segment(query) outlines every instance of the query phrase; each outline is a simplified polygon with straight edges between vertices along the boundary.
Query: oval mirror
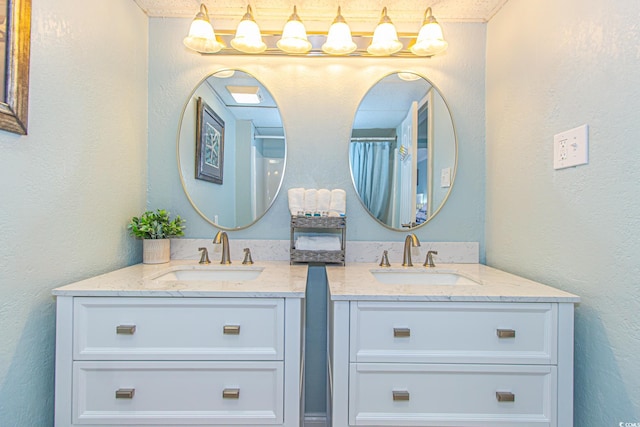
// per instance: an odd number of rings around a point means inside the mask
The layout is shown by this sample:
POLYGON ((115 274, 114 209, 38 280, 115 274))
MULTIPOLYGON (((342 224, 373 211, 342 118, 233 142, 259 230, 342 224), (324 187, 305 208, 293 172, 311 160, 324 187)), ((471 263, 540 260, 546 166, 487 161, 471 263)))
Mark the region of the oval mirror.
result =
POLYGON ((373 218, 386 227, 396 230, 405 230, 423 225, 438 213, 448 198, 455 176, 457 164, 457 140, 452 118, 445 100, 437 89, 425 78, 411 72, 399 72, 384 77, 369 90, 359 105, 354 121, 349 149, 349 158, 353 184, 362 204, 373 218))
POLYGON ((195 87, 185 105, 178 131, 177 146, 178 168, 184 191, 195 210, 208 222, 221 229, 234 230, 248 227, 261 218, 271 206, 279 191, 284 173, 286 156, 286 140, 279 110, 269 91, 253 75, 237 70, 223 70, 206 77, 195 87))

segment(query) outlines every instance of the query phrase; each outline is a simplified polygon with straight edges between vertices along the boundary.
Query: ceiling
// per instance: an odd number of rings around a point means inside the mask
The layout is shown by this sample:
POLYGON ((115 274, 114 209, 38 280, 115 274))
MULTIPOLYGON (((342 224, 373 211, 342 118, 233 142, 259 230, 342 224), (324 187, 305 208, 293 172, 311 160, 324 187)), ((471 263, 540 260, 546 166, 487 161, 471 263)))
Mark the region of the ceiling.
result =
MULTIPOLYGON (((292 12, 293 5, 297 5, 298 13, 309 31, 325 31, 336 16, 337 7, 341 6, 343 15, 354 31, 371 31, 379 19, 382 8, 386 6, 390 17, 399 31, 416 32, 422 22, 424 12, 427 6, 431 6, 435 17, 441 22, 488 22, 508 0, 435 0, 428 2, 421 0, 343 0, 342 2, 333 0, 201 0, 207 7, 215 28, 233 29, 241 19, 249 3, 252 7, 255 19, 263 29, 275 31, 282 26, 292 12)), ((172 17, 193 18, 198 10, 200 0, 134 0, 149 17, 172 17)))

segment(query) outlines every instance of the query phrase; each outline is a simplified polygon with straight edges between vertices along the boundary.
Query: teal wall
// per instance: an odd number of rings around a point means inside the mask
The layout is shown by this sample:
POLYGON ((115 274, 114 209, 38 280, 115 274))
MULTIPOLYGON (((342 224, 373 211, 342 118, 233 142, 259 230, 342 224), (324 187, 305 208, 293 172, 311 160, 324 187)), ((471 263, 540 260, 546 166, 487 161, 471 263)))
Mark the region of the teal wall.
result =
POLYGON ((487 104, 486 211, 486 258, 488 264, 580 295, 582 299, 575 316, 575 426, 584 427, 618 426, 622 423, 640 423, 640 264, 637 259, 640 248, 640 52, 640 4, 637 0, 595 1, 510 0, 488 24, 487 45, 487 104), (583 124, 590 125, 589 165, 556 171, 552 168, 553 135, 583 124))
POLYGON ((23 137, 0 130, 0 426, 5 427, 44 427, 53 425, 55 308, 51 290, 56 287, 141 261, 141 243, 127 236, 126 225, 132 216, 141 214, 146 205, 147 117, 147 18, 131 0, 85 3, 72 0, 32 0, 31 56, 28 135, 23 137))

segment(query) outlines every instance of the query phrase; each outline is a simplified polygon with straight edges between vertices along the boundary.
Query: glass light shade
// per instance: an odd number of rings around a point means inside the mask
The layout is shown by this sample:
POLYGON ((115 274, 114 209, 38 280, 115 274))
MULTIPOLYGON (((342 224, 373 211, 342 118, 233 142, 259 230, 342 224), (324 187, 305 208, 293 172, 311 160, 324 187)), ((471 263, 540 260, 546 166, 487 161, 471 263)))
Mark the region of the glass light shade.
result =
POLYGON ((200 10, 192 22, 188 36, 183 39, 184 45, 189 48, 198 52, 205 53, 215 53, 221 50, 224 46, 216 40, 215 33, 208 16, 207 10, 205 5, 201 3, 200 10))
POLYGON ((356 50, 357 46, 353 41, 350 28, 342 16, 340 6, 338 9, 338 13, 328 32, 327 41, 323 44, 322 49, 325 53, 333 55, 346 55, 351 53, 356 50))
POLYGON ((390 55, 399 51, 402 49, 403 45, 398 39, 397 32, 395 27, 388 16, 386 6, 383 10, 380 22, 375 30, 372 42, 367 49, 368 53, 375 56, 383 56, 390 55))
POLYGON ((306 29, 297 14, 297 9, 294 5, 294 10, 288 21, 284 27, 281 39, 276 44, 279 49, 285 52, 293 54, 304 54, 311 50, 312 46, 307 37, 306 29))
POLYGON ((397 74, 400 79, 406 81, 414 81, 422 79, 422 77, 414 73, 410 72, 398 72, 397 74))
POLYGON ((448 44, 444 39, 442 29, 436 20, 431 14, 431 10, 429 7, 425 13, 425 17, 423 25, 419 32, 417 40, 415 44, 411 48, 412 53, 419 56, 431 56, 443 52, 447 49, 448 44))
POLYGON ((238 26, 236 30, 235 38, 231 40, 232 47, 239 51, 246 53, 260 53, 266 51, 266 44, 263 42, 260 30, 251 13, 251 7, 247 5, 247 12, 238 26))

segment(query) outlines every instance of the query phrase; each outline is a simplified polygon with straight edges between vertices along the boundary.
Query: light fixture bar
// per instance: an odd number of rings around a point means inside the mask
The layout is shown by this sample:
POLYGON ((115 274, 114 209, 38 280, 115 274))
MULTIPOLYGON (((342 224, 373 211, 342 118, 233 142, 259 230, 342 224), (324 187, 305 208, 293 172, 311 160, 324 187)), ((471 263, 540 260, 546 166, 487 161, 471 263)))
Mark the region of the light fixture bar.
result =
MULTIPOLYGON (((316 32, 308 32, 307 36, 312 48, 305 54, 299 55, 291 55, 282 51, 276 46, 281 37, 281 33, 277 32, 271 32, 262 30, 262 40, 267 46, 266 50, 258 54, 251 54, 258 56, 298 56, 300 57, 311 56, 329 57, 334 55, 329 55, 322 51, 321 47, 326 40, 326 33, 316 32)), ((367 51, 372 39, 372 34, 368 33, 352 32, 352 38, 357 47, 355 51, 345 56, 350 57, 360 57, 383 58, 383 57, 371 55, 367 51)), ((230 42, 234 37, 235 33, 231 31, 220 30, 216 30, 216 36, 227 47, 212 55, 247 55, 243 53, 232 48, 230 42)), ((424 59, 413 54, 408 47, 415 42, 416 34, 398 33, 398 39, 403 45, 402 50, 387 57, 420 58, 424 59)))

